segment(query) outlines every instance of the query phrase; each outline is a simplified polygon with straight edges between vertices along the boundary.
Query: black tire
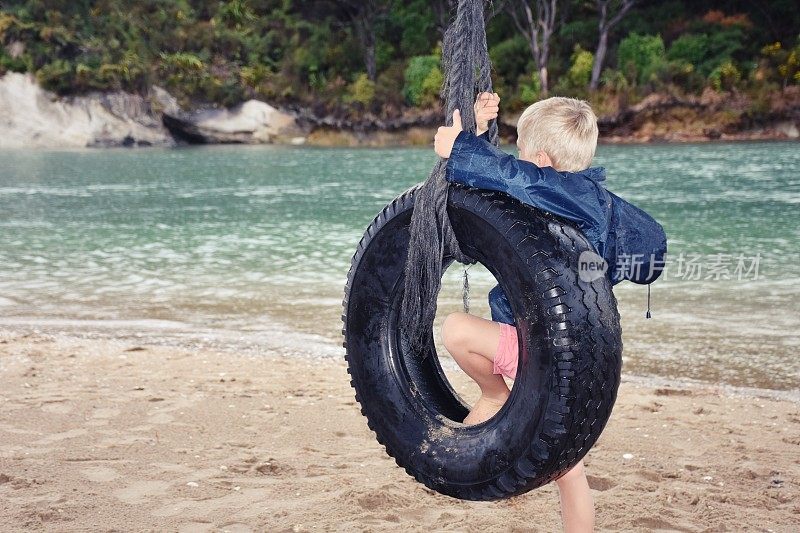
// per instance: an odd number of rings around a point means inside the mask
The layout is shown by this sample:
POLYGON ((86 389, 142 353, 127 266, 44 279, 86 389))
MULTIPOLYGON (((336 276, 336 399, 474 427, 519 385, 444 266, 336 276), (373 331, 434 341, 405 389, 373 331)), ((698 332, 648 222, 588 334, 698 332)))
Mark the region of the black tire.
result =
POLYGON ((348 372, 363 414, 390 456, 414 478, 440 493, 467 500, 492 500, 524 493, 558 478, 576 464, 595 443, 610 416, 620 380, 622 343, 618 312, 609 281, 604 277, 589 283, 579 279, 577 266, 580 252, 593 249, 577 228, 502 194, 452 186, 448 206, 453 226, 464 253, 484 264, 504 288, 514 312, 520 338, 520 361, 511 396, 496 417, 473 427, 460 423, 469 411, 442 373, 431 335, 425 354, 410 353, 399 337, 397 314, 401 297, 414 193, 413 188, 393 201, 373 220, 360 242, 350 268, 345 293, 343 321, 348 372))

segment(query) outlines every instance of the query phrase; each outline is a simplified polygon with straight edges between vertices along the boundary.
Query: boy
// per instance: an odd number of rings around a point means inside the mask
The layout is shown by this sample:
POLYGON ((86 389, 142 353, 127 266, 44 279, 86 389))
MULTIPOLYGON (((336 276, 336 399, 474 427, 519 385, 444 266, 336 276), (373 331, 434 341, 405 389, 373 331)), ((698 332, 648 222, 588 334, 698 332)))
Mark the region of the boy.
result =
MULTIPOLYGON (((661 226, 645 213, 605 190, 601 183, 606 177, 602 168, 588 168, 594 156, 598 137, 597 118, 586 101, 556 97, 537 102, 525 111, 518 121, 519 160, 506 154, 479 137, 462 131, 460 112, 455 110, 452 127, 440 127, 435 139, 435 152, 448 160, 446 180, 484 189, 501 191, 523 202, 575 222, 610 267, 607 273, 613 284, 626 279, 639 283, 650 283, 658 277, 666 249, 666 240, 661 226), (620 267, 620 259, 628 255, 641 257, 636 273, 620 267)), ((462 313, 453 313, 445 319, 442 332, 445 346, 457 363, 481 388, 481 396, 465 419, 464 424, 476 424, 487 420, 496 414, 511 394, 502 376, 514 379, 518 360, 518 337, 510 307, 502 290, 498 285, 489 294, 493 321, 462 313)), ((559 489, 564 527, 568 533, 591 531, 594 523, 594 507, 582 461, 556 482, 559 489)), ((478 136, 488 130, 488 122, 498 116, 500 99, 497 94, 481 93, 475 105, 478 136)))

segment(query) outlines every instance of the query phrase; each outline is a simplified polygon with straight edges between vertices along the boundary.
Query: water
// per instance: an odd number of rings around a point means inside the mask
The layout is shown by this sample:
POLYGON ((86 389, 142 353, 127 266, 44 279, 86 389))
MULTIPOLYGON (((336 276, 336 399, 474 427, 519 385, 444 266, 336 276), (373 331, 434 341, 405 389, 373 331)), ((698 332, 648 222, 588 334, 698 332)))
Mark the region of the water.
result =
MULTIPOLYGON (((270 147, 207 147, 174 150, 36 151, 0 151, 0 323, 27 324, 148 331, 152 335, 200 335, 239 340, 299 352, 311 350, 338 355, 340 302, 350 257, 365 227, 386 202, 426 176, 435 159, 429 149, 360 150, 270 147)), ((800 151, 797 143, 734 144, 599 147, 597 162, 609 168, 609 188, 652 213, 667 229, 673 259, 682 256, 706 267, 714 261, 727 265, 729 279, 710 279, 706 270, 696 279, 677 276, 676 262, 653 288, 653 320, 644 321, 646 288, 624 284, 615 289, 623 317, 626 373, 787 390, 798 389, 800 380, 800 227, 796 221, 800 206, 800 151), (759 278, 735 279, 739 253, 748 268, 759 253, 759 278)), ((450 269, 441 299, 443 311, 458 308, 458 270, 450 269)), ((483 292, 493 284, 487 272, 474 269, 472 280, 478 312, 486 312, 483 292)))

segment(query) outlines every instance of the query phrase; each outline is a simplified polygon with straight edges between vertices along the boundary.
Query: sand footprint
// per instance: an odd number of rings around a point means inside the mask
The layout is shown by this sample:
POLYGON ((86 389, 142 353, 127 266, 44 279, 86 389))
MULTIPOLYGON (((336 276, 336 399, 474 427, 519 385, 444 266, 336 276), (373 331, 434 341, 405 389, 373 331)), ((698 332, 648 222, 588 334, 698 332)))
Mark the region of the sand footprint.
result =
POLYGON ((394 484, 385 484, 377 490, 372 490, 356 491, 354 495, 359 506, 365 510, 370 511, 395 511, 400 507, 408 507, 413 504, 412 500, 406 495, 398 485, 394 484))
POLYGON ((587 475, 587 480, 590 488, 598 491, 603 492, 613 488, 618 484, 610 479, 589 475, 587 475))
POLYGON ((662 518, 654 517, 642 517, 633 521, 633 525, 636 526, 645 528, 651 531, 683 531, 685 532, 694 531, 694 528, 690 525, 686 525, 686 526, 670 522, 662 518))

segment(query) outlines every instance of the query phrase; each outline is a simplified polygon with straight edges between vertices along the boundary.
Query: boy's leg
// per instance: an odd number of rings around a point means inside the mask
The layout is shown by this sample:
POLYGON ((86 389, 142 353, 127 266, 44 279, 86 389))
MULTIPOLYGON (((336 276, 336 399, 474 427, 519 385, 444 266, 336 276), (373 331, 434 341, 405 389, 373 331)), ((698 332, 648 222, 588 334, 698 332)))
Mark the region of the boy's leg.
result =
MULTIPOLYGON (((443 327, 443 334, 445 346, 458 364, 481 388, 481 397, 465 420, 464 424, 476 424, 491 418, 500 408, 509 396, 510 392, 502 376, 494 373, 494 360, 500 339, 500 324, 464 313, 453 313, 446 318, 443 327)), ((594 503, 585 473, 583 460, 556 481, 559 491, 565 533, 579 533, 592 532, 594 525, 594 503)))
POLYGON ((442 332, 445 346, 459 366, 478 384, 481 390, 481 396, 463 423, 468 424, 476 424, 491 418, 502 406, 510 394, 509 390, 502 376, 493 373, 494 367, 493 361, 500 341, 500 324, 464 313, 454 313, 447 316, 443 325, 442 332))
POLYGON ((556 481, 559 491, 561 504, 562 518, 565 533, 583 533, 593 531, 595 518, 593 499, 585 473, 583 460, 556 481))

